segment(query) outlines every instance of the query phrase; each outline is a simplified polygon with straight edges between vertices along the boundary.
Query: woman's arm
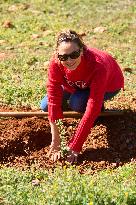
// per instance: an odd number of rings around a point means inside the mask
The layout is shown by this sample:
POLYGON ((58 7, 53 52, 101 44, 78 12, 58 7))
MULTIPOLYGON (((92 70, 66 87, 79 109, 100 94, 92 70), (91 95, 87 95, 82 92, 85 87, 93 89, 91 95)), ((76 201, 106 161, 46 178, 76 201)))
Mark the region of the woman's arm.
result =
POLYGON ((51 129, 52 139, 52 144, 56 145, 56 149, 58 144, 59 147, 60 146, 60 142, 59 131, 58 127, 55 122, 50 122, 51 129))
POLYGON ((52 140, 50 147, 50 152, 49 150, 48 156, 54 161, 55 161, 60 158, 60 142, 59 131, 58 127, 55 122, 58 119, 63 118, 62 107, 61 109, 63 91, 62 88, 63 80, 63 76, 58 66, 55 62, 55 60, 51 60, 48 72, 47 91, 48 99, 48 110, 49 116, 48 116, 50 123, 51 128, 52 140))
POLYGON ((51 155, 51 159, 54 161, 55 161, 60 158, 60 146, 61 144, 60 140, 59 131, 58 127, 55 122, 50 122, 51 130, 52 137, 52 141, 50 146, 50 150, 48 154, 49 158, 51 155))
POLYGON ((90 95, 87 103, 86 110, 75 132, 73 136, 70 140, 68 145, 71 150, 76 152, 80 152, 82 149, 83 144, 85 141, 90 131, 90 130, 93 126, 95 120, 98 116, 101 110, 101 108, 105 91, 106 89, 107 77, 107 73, 105 67, 103 67, 99 66, 99 70, 97 70, 94 76, 90 86, 90 95))
POLYGON ((64 78, 62 73, 57 64, 54 61, 50 63, 50 66, 48 72, 47 90, 48 100, 48 112, 49 114, 48 118, 50 122, 55 122, 55 120, 61 119, 63 118, 62 103, 63 91, 62 86, 64 83, 64 78))

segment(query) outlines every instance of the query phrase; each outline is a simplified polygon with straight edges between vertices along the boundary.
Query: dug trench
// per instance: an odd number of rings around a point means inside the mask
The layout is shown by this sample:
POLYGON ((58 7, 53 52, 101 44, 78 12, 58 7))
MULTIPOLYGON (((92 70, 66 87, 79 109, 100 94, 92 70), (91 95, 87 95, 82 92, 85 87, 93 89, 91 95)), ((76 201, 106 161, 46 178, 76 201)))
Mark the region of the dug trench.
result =
MULTIPOLYGON (((85 143, 84 142, 82 153, 78 157, 78 161, 76 165, 81 173, 93 173, 100 170, 105 169, 112 169, 123 165, 126 163, 136 163, 136 114, 133 112, 129 112, 122 116, 102 117, 98 119, 91 131, 85 143)), ((62 159, 58 162, 54 163, 49 159, 47 154, 49 150, 49 146, 51 142, 51 137, 50 128, 48 120, 43 118, 32 117, 30 118, 24 118, 20 119, 12 118, 6 118, 0 119, 0 166, 13 166, 23 168, 28 168, 32 165, 48 169, 52 169, 57 166, 63 166, 65 163, 65 159, 62 159)), ((63 120, 63 123, 65 131, 65 136, 67 140, 71 137, 79 123, 80 119, 69 118, 63 120)))

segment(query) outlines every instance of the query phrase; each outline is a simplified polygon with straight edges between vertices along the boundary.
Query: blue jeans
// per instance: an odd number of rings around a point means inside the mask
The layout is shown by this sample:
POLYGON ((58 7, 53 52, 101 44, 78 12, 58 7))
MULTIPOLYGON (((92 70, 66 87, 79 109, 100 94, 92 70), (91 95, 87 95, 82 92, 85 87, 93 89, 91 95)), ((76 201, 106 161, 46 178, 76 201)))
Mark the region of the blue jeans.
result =
MULTIPOLYGON (((63 110, 67 110, 65 109, 68 108, 68 107, 77 112, 84 113, 86 109, 87 103, 89 97, 90 91, 89 87, 88 89, 82 90, 80 90, 80 89, 76 91, 72 94, 65 91, 63 93, 63 101, 62 106, 63 110), (68 106, 68 102, 69 100, 69 104, 68 106)), ((40 107, 43 111, 47 112, 48 110, 48 99, 47 94, 41 101, 40 107)), ((120 90, 120 89, 113 92, 106 92, 104 96, 104 101, 110 100, 111 99, 116 95, 117 95, 120 90)))

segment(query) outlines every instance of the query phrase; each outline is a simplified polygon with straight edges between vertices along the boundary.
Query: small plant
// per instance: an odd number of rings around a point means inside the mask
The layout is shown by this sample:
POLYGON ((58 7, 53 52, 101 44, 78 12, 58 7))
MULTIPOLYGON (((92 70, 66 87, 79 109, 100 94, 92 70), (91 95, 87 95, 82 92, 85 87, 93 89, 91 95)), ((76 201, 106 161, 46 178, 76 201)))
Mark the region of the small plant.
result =
POLYGON ((63 123, 62 119, 58 119, 60 120, 57 120, 57 124, 59 129, 61 141, 61 156, 64 157, 65 157, 65 156, 67 152, 67 148, 66 144, 67 144, 66 136, 66 132, 65 127, 63 123))

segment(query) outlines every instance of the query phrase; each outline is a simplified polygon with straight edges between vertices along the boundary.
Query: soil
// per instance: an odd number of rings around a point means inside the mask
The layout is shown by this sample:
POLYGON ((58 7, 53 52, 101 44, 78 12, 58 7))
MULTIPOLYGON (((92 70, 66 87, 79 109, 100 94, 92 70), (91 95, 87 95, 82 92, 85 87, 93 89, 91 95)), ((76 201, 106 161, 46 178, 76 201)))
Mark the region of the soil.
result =
MULTIPOLYGON (((127 163, 136 163, 136 115, 135 111, 127 111, 124 115, 120 116, 104 117, 99 117, 95 123, 88 137, 86 142, 84 143, 82 153, 78 157, 78 161, 76 165, 81 173, 90 174, 103 169, 112 169, 123 165, 127 163)), ((57 166, 61 166, 65 165, 65 159, 61 159, 61 160, 55 163, 50 160, 47 155, 51 141, 51 137, 50 128, 48 120, 43 118, 32 117, 30 118, 17 119, 15 118, 0 118, 0 166, 12 166, 19 167, 22 169, 28 168, 33 165, 38 168, 40 167, 48 169, 52 169, 57 166)), ((79 123, 80 119, 69 118, 71 119, 64 119, 63 122, 66 133, 66 138, 69 139, 79 123)), ((0 111, 13 111, 11 108, 5 107, 1 107, 0 111)), ((28 111, 30 108, 23 108, 23 111, 28 111)))

